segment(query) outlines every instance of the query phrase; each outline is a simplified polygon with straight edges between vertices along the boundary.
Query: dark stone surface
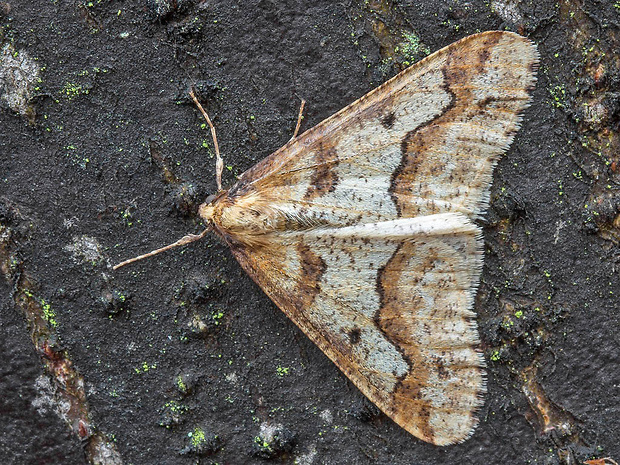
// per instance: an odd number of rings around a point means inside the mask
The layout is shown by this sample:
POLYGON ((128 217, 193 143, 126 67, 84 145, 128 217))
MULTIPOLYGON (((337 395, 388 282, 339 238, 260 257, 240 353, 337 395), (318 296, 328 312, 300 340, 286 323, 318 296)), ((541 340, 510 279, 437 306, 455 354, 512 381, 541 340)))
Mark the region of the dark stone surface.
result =
MULTIPOLYGON (((594 455, 620 458, 618 249, 584 218, 584 206, 600 178, 580 171, 590 152, 579 144, 578 125, 569 109, 569 97, 558 107, 556 85, 571 93, 582 54, 566 39, 568 27, 554 2, 520 2, 521 21, 503 19, 483 1, 399 2, 399 16, 432 51, 474 32, 504 27, 524 33, 539 43, 542 65, 532 107, 526 112, 522 130, 497 168, 486 230, 487 258, 476 308, 489 367, 489 390, 474 437, 460 445, 439 448, 420 442, 381 415, 361 420, 362 396, 335 367, 255 286, 215 237, 112 273, 107 265, 174 241, 201 228, 178 194, 185 181, 205 195, 215 189, 209 134, 187 96, 190 84, 200 83, 217 130, 225 163, 224 184, 285 143, 294 130, 300 97, 308 101, 304 128, 310 128, 396 72, 383 62, 378 40, 367 27, 375 17, 359 2, 304 1, 50 2, 23 0, 3 3, 3 36, 44 66, 35 105, 35 126, 5 107, 0 109, 0 195, 20 211, 19 224, 29 225, 30 238, 19 243, 25 270, 39 283, 40 293, 56 309, 59 338, 85 380, 91 413, 98 428, 113 438, 125 464, 266 463, 256 452, 266 431, 285 431, 291 439, 270 460, 280 463, 381 463, 400 464, 577 463, 594 455), (525 367, 537 365, 537 380, 558 413, 572 419, 572 436, 543 430, 521 389, 525 367), (98 240, 102 254, 82 261, 67 249, 84 235, 98 240), (208 443, 191 446, 201 430, 208 443)), ((38 394, 33 385, 42 372, 28 340, 23 318, 12 304, 9 287, 3 286, 0 463, 85 463, 78 444, 51 409, 41 416, 32 405, 38 394)), ((597 34, 617 31, 618 12, 588 1, 574 11, 589 11, 606 24, 597 34)), ((608 176, 603 157, 593 159, 603 179, 608 176)))
POLYGON ((49 385, 49 380, 43 372, 40 359, 34 351, 23 317, 10 298, 10 289, 3 281, 0 285, 0 453, 1 463, 15 465, 46 465, 83 463, 83 455, 79 440, 71 434, 65 422, 54 413, 54 406, 50 403, 49 390, 44 388, 49 385))

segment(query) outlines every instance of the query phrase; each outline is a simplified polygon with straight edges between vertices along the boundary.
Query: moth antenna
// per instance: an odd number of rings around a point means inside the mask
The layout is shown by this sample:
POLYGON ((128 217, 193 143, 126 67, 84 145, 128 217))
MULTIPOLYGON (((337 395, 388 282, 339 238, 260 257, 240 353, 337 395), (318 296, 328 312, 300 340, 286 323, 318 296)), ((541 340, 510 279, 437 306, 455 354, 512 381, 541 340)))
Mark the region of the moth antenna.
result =
POLYGON ((301 124, 303 117, 303 112, 306 102, 304 99, 301 99, 301 103, 298 115, 297 123, 292 137, 291 137, 290 141, 294 140, 297 136, 300 129, 301 124))
POLYGON ((160 253, 176 247, 188 244, 195 241, 199 240, 205 236, 209 229, 205 229, 199 234, 190 234, 183 237, 177 241, 164 247, 157 249, 145 254, 126 260, 114 266, 113 265, 113 270, 117 270, 119 268, 131 263, 136 262, 149 257, 156 255, 160 253))
POLYGON ((223 169, 223 160, 220 154, 219 149, 215 128, 210 119, 208 115, 198 100, 192 87, 189 93, 190 96, 206 120, 210 128, 214 144, 216 156, 216 181, 218 192, 222 192, 222 183, 221 181, 223 169))

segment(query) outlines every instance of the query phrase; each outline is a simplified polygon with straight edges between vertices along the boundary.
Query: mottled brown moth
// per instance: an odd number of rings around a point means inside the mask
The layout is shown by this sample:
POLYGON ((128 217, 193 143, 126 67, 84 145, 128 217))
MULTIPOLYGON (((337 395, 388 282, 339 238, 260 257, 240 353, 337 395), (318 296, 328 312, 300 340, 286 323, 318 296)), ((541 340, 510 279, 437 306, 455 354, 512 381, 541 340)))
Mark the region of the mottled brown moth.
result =
MULTIPOLYGON (((432 54, 293 140, 242 174, 230 190, 221 189, 221 158, 217 157, 218 194, 198 208, 202 219, 229 247, 241 266, 275 303, 327 355, 369 399, 398 424, 422 440, 441 446, 463 441, 473 433, 485 390, 485 362, 480 348, 473 304, 482 268, 482 231, 474 222, 487 208, 493 169, 499 157, 508 149, 520 124, 520 113, 528 106, 538 61, 536 46, 529 40, 511 32, 492 31, 469 36, 432 54)), ((205 236, 186 236, 173 247, 205 236)))

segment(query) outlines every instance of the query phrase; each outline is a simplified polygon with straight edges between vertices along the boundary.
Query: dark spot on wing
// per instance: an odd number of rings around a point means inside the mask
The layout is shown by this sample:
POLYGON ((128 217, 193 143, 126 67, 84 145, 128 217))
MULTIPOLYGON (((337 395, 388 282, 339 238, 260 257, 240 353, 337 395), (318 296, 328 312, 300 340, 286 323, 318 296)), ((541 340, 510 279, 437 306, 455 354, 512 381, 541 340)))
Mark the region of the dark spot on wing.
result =
POLYGON ((351 329, 348 334, 351 344, 356 344, 360 341, 361 337, 361 331, 358 327, 354 327, 356 328, 351 329))
POLYGON ((394 112, 390 112, 388 113, 382 117, 381 122, 383 126, 387 129, 391 129, 393 127, 395 120, 395 116, 394 112))

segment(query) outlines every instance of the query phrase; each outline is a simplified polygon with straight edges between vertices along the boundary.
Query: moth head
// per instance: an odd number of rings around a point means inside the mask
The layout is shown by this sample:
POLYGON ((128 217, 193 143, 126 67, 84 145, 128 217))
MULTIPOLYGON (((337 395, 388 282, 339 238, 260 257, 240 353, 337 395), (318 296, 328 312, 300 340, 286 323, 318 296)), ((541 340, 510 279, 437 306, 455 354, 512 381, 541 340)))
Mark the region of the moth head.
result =
POLYGON ((215 206, 210 203, 206 202, 201 205, 200 206, 198 210, 199 215, 207 224, 211 224, 213 221, 213 219, 215 211, 215 206))
POLYGON ((226 191, 221 191, 216 194, 209 195, 206 199, 204 203, 199 206, 198 213, 202 219, 208 226, 213 225, 214 221, 214 217, 216 212, 216 205, 221 198, 225 196, 226 191))

